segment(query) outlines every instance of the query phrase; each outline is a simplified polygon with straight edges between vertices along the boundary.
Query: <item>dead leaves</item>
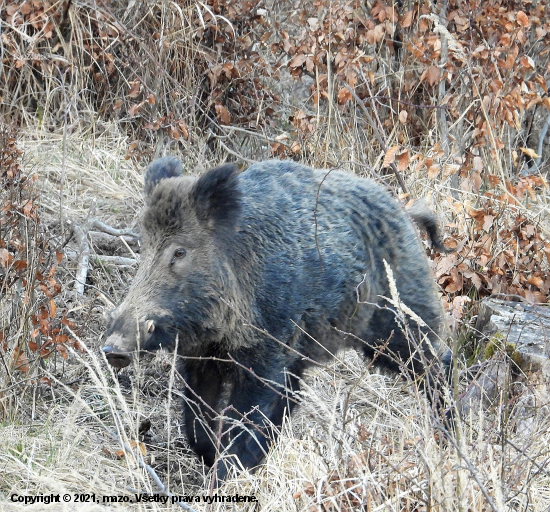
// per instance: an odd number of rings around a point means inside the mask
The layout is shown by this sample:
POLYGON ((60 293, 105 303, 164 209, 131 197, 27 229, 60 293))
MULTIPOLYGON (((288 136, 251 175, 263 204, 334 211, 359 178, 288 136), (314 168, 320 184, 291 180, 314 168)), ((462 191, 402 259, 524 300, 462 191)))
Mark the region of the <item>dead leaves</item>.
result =
POLYGON ((6 324, 0 334, 0 354, 11 366, 10 370, 27 373, 40 368, 37 362, 55 352, 63 358, 68 358, 67 347, 80 348, 65 331, 64 325, 69 325, 55 301, 63 287, 55 278, 56 267, 64 255, 51 246, 46 234, 41 228, 38 206, 35 199, 38 195, 34 178, 25 176, 19 164, 21 153, 15 146, 15 137, 10 135, 5 127, 0 127, 0 188, 3 192, 0 198, 0 281, 2 285, 2 301, 11 301, 10 308, 19 318, 24 318, 23 323, 6 324))
POLYGON ((425 69, 420 78, 421 82, 422 81, 426 80, 431 87, 440 82, 441 77, 441 73, 439 67, 434 65, 432 65, 425 69))
POLYGON ((301 53, 297 55, 288 63, 288 67, 292 69, 298 68, 302 66, 306 61, 308 57, 304 54, 301 53))
POLYGON ((216 104, 215 107, 216 114, 220 124, 225 125, 229 125, 231 122, 231 117, 228 109, 224 106, 220 104, 216 104))
MULTIPOLYGON (((446 293, 445 299, 448 309, 455 320, 461 320, 464 308, 457 310, 456 297, 470 297, 473 289, 479 298, 494 293, 506 294, 524 297, 528 301, 543 303, 548 302, 550 289, 550 273, 547 268, 550 263, 550 243, 543 238, 540 227, 521 215, 511 216, 509 210, 499 201, 494 203, 489 199, 483 208, 472 208, 462 204, 454 204, 459 218, 463 218, 462 239, 455 253, 439 256, 434 259, 434 273, 439 284, 446 293)), ((517 186, 512 189, 517 193, 517 186)))
POLYGON ((343 105, 345 104, 352 99, 352 95, 350 90, 346 88, 343 88, 338 91, 337 97, 339 105, 343 105))
POLYGON ((400 172, 404 171, 408 167, 410 160, 409 150, 406 150, 400 154, 398 159, 397 170, 400 172))
POLYGON ((530 23, 529 19, 526 14, 522 11, 518 11, 516 19, 517 23, 521 26, 525 28, 529 27, 530 23))
POLYGON ((536 159, 541 158, 541 155, 536 154, 536 153, 533 149, 522 147, 521 146, 520 151, 521 151, 528 156, 533 159, 536 159))
MULTIPOLYGON (((140 441, 134 440, 130 440, 129 447, 134 451, 138 451, 143 457, 147 456, 147 449, 144 443, 140 441)), ((115 456, 120 459, 126 457, 126 450, 119 449, 115 451, 115 456)), ((111 453, 107 449, 103 449, 107 453, 111 453)))
POLYGON ((394 163, 396 154, 400 150, 400 146, 397 145, 390 148, 386 151, 383 162, 382 166, 385 167, 390 167, 390 165, 394 163))

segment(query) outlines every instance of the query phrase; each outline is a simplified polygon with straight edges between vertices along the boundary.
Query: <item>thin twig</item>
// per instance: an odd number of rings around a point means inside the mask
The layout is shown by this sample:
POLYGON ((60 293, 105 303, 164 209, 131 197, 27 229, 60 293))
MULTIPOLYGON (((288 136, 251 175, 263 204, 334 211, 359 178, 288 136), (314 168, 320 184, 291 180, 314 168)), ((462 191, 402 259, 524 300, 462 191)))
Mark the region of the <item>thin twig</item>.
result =
MULTIPOLYGON (((142 457, 137 454, 123 441, 119 435, 109 430, 109 435, 119 443, 127 453, 131 454, 137 462, 140 467, 146 470, 153 479, 159 488, 158 494, 164 495, 173 498, 175 495, 169 491, 165 485, 162 482, 153 468, 144 462, 142 457)), ((190 512, 196 512, 195 510, 185 503, 175 500, 172 502, 177 504, 181 507, 190 512)))
POLYGON ((262 133, 256 132, 239 127, 236 126, 218 125, 219 128, 223 130, 229 130, 232 132, 240 132, 244 133, 249 136, 255 137, 263 140, 267 142, 276 143, 282 143, 274 138, 266 136, 262 133))
POLYGON ((62 150, 63 148, 62 157, 62 164, 59 193, 59 214, 61 233, 62 237, 64 234, 65 223, 64 221, 63 208, 64 186, 66 178, 66 167, 67 145, 67 119, 69 104, 67 97, 65 80, 67 72, 65 71, 62 75, 62 84, 61 89, 63 93, 64 102, 65 102, 63 114, 63 133, 62 150))
POLYGON ((122 236, 127 236, 135 238, 141 238, 138 234, 134 232, 130 229, 117 229, 110 226, 100 221, 96 218, 90 218, 90 229, 96 229, 113 236, 119 237, 122 236))
MULTIPOLYGON (((136 259, 118 256, 114 256, 88 253, 88 266, 90 260, 92 261, 96 260, 102 263, 115 265, 120 266, 134 266, 140 262, 136 254, 136 259)), ((79 254, 75 251, 65 251, 64 254, 68 259, 79 259, 79 254)), ((82 228, 78 227, 78 229, 82 231, 82 228)), ((78 237, 82 236, 79 232, 78 237)))
MULTIPOLYGON (((360 99, 353 88, 348 84, 344 81, 344 86, 348 89, 363 112, 367 118, 368 122, 372 126, 375 135, 384 153, 386 153, 388 149, 387 145, 384 139, 381 134, 379 129, 372 116, 365 106, 363 100, 360 99)), ((395 164, 393 162, 390 167, 396 178, 401 188, 405 194, 409 193, 404 181, 395 164)))
POLYGON ((481 481, 478 475, 476 470, 473 465, 462 451, 453 437, 449 435, 448 431, 441 426, 434 427, 442 431, 448 441, 453 445, 461 459, 463 460, 487 501, 491 509, 495 512, 499 512, 498 509, 492 500, 487 490, 481 481))
POLYGON ((85 222, 83 226, 81 226, 71 221, 67 221, 68 224, 72 226, 72 231, 75 237, 79 247, 78 254, 78 262, 75 277, 75 283, 74 287, 78 296, 84 296, 84 289, 89 265, 90 253, 90 247, 87 238, 87 234, 90 226, 88 222, 85 222))
MULTIPOLYGON (((443 29, 440 33, 441 48, 439 68, 440 70, 440 80, 438 86, 438 93, 439 103, 442 103, 446 93, 446 83, 444 75, 445 67, 448 61, 448 41, 447 36, 448 32, 443 29)), ((438 117, 440 128, 440 133, 443 144, 443 149, 445 152, 445 156, 447 156, 449 149, 448 129, 447 125, 446 112, 444 109, 439 111, 438 117)), ((445 29, 447 28, 447 12, 448 0, 444 0, 440 2, 439 15, 439 20, 445 29)))
POLYGON ((419 104, 402 100, 398 98, 391 97, 382 95, 375 95, 368 98, 370 101, 375 100, 384 100, 388 101, 402 104, 413 107, 419 109, 441 109, 448 110, 449 107, 446 105, 433 105, 419 104))
POLYGON ((231 154, 239 159, 251 164, 257 163, 255 162, 257 161, 248 158, 232 150, 224 143, 217 137, 213 134, 212 134, 216 139, 218 143, 224 150, 230 154, 231 154))

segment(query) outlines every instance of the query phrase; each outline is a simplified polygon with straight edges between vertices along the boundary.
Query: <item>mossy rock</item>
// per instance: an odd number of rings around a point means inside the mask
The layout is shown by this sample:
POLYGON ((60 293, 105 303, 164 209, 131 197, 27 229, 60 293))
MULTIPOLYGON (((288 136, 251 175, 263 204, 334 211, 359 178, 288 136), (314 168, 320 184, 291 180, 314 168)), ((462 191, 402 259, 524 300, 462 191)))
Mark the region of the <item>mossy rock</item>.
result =
POLYGON ((484 361, 492 358, 496 353, 506 353, 509 358, 514 362, 517 367, 521 369, 524 361, 521 354, 513 343, 506 341, 505 337, 502 333, 498 332, 491 337, 487 343, 483 351, 483 359, 484 361))

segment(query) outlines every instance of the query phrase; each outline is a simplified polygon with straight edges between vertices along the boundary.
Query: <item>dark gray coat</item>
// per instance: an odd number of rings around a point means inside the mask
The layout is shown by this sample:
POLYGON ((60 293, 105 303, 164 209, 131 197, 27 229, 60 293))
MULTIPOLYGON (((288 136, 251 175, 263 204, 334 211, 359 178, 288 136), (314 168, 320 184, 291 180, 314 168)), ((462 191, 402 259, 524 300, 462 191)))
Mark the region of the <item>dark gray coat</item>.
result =
MULTIPOLYGON (((268 447, 269 421, 280 427, 285 408, 290 411, 295 401, 288 394, 299 389, 299 379, 310 360, 325 361, 343 347, 353 347, 382 365, 397 371, 402 363, 420 375, 427 369, 430 392, 449 365, 449 352, 441 348, 438 337, 442 329, 441 311, 425 255, 410 218, 384 188, 370 180, 342 171, 313 170, 293 162, 273 160, 255 164, 240 174, 233 165, 223 165, 197 178, 182 175, 179 161, 169 157, 152 162, 145 177, 146 207, 143 216, 143 251, 138 273, 123 303, 117 309, 107 332, 106 358, 115 366, 126 366, 133 351, 177 348, 182 362, 180 371, 186 383, 185 422, 191 446, 210 466, 222 452, 236 455, 243 466, 250 469, 259 463, 268 447), (384 300, 391 297, 384 261, 391 267, 401 301, 424 321, 419 323, 408 317, 408 337, 396 320, 396 306, 384 300), (410 350, 419 341, 420 351, 410 350)), ((415 215, 438 245, 436 225, 430 213, 422 212, 415 215)), ((227 466, 218 464, 218 478, 225 478, 227 466)))

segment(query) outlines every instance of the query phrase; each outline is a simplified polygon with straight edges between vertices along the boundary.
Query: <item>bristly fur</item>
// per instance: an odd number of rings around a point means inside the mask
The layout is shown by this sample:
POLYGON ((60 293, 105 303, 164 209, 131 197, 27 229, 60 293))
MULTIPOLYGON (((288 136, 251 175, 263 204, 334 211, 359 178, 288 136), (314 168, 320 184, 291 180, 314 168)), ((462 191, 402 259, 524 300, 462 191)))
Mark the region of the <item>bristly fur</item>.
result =
MULTIPOLYGON (((417 376, 424 374, 428 394, 435 408, 440 406, 437 381, 449 373, 450 353, 440 342, 439 335, 444 331, 441 310, 423 249, 409 216, 381 185, 342 171, 315 170, 293 162, 273 160, 254 164, 241 174, 230 164, 213 169, 198 178, 178 175, 178 164, 172 159, 161 159, 150 164, 145 181, 147 200, 142 220, 143 234, 142 256, 137 275, 107 332, 107 356, 115 367, 130 363, 128 354, 139 350, 174 349, 176 338, 182 362, 179 370, 186 383, 184 410, 186 431, 192 448, 211 466, 222 453, 236 456, 245 468, 255 468, 267 452, 273 424, 278 427, 296 402, 286 397, 300 390, 300 378, 310 362, 327 360, 341 348, 352 347, 382 366, 397 371, 406 367, 417 376), (410 313, 406 330, 403 315, 396 319, 392 290, 410 313), (386 262, 394 275, 396 290, 388 284, 386 262), (241 424, 243 416, 255 426, 241 424), (224 421, 221 438, 219 421, 224 421)), ((428 213, 411 214, 439 247, 437 225, 428 213)), ((218 464, 217 477, 223 480, 231 463, 231 456, 218 464)))
POLYGON ((181 176, 183 174, 181 163, 176 157, 168 156, 161 158, 155 160, 149 165, 144 177, 144 192, 146 196, 149 196, 157 184, 164 179, 181 176))
POLYGON ((238 170, 234 164, 226 164, 211 170, 200 177, 197 181, 193 189, 192 194, 195 200, 195 204, 198 217, 205 222, 213 223, 220 228, 224 224, 224 228, 233 229, 238 222, 241 210, 241 193, 239 189, 237 180, 238 170))

